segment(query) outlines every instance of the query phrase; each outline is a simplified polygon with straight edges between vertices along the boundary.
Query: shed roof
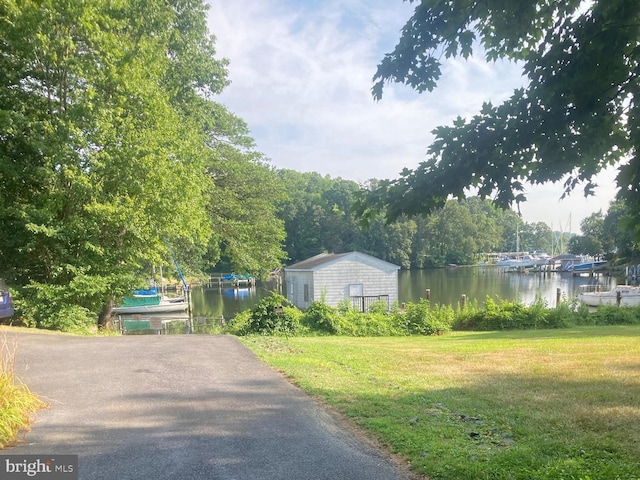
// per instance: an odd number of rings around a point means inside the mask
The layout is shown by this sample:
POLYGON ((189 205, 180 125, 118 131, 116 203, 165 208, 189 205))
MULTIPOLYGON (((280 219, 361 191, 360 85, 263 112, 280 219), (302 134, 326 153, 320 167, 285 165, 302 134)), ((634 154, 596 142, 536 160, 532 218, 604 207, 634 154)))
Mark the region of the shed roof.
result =
POLYGON ((336 254, 322 253, 297 263, 296 263, 284 268, 286 270, 313 271, 318 270, 332 263, 342 260, 348 259, 365 263, 371 263, 378 264, 381 268, 386 269, 393 268, 400 269, 400 267, 372 256, 359 252, 353 252, 336 254))

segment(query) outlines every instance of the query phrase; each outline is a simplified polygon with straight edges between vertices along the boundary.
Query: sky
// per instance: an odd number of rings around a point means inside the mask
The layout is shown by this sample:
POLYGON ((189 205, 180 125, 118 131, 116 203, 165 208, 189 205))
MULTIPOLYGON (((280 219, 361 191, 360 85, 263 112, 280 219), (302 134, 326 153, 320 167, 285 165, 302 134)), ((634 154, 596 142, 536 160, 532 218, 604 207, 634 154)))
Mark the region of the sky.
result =
MULTIPOLYGON (((405 85, 387 84, 381 101, 376 102, 371 95, 372 78, 381 59, 396 46, 402 27, 410 17, 414 6, 399 0, 208 0, 209 31, 215 35, 218 58, 227 57, 230 85, 215 99, 247 123, 258 150, 266 156, 276 168, 310 171, 363 183, 370 179, 394 179, 405 168, 412 169, 427 158, 426 152, 434 137, 431 132, 437 126, 450 124, 458 116, 469 118, 478 112, 483 102, 498 104, 509 97, 515 88, 525 85, 519 66, 508 62, 486 63, 480 54, 468 59, 448 59, 443 67, 443 74, 435 91, 419 94, 405 85)), ((526 193, 528 201, 519 207, 525 222, 545 222, 555 230, 579 232, 580 220, 599 210, 606 212, 615 195, 615 169, 610 169, 598 176, 596 195, 586 199, 579 189, 562 201, 562 183, 529 186, 526 193)))

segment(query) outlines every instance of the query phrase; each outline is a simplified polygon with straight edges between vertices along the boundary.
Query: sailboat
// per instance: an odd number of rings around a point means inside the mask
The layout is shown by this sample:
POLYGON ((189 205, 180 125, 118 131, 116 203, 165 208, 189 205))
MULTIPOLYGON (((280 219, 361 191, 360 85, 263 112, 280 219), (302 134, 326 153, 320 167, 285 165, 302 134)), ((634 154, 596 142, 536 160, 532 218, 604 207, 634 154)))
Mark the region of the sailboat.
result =
MULTIPOLYGON (((164 287, 160 293, 156 286, 149 289, 139 290, 134 290, 130 296, 124 298, 122 305, 113 308, 113 313, 118 314, 139 314, 160 313, 183 312, 188 309, 189 303, 184 296, 176 297, 168 297, 164 295, 164 287)), ((177 270, 187 294, 188 294, 188 287, 180 269, 176 261, 177 270)), ((162 271, 162 267, 160 267, 160 277, 163 278, 162 271)))

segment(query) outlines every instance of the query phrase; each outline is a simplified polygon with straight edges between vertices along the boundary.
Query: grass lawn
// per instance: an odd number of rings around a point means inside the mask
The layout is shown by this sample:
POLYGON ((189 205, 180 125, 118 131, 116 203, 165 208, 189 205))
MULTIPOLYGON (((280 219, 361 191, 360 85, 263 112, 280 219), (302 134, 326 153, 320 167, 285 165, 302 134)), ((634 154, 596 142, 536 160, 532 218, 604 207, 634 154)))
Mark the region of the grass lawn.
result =
POLYGON ((459 480, 472 479, 640 480, 640 326, 611 327, 584 327, 562 330, 467 333, 458 332, 439 337, 366 338, 334 337, 291 338, 247 337, 242 340, 264 360, 311 394, 335 406, 395 452, 404 456, 415 471, 433 479, 459 480))

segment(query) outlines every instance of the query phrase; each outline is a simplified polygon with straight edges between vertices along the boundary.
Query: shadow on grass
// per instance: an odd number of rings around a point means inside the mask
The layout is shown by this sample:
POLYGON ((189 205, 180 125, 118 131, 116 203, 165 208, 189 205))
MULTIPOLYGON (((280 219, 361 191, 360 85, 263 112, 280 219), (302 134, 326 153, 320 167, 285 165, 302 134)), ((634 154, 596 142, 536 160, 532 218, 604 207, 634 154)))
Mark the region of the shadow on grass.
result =
MULTIPOLYGON (((371 431, 381 440, 406 457, 417 471, 430 477, 447 480, 481 478, 520 480, 545 479, 638 479, 640 464, 640 382, 603 379, 586 381, 515 374, 473 376, 466 387, 405 392, 399 386, 391 387, 384 395, 351 395, 347 392, 317 392, 320 396, 333 399, 337 406, 358 424, 371 431)), ((637 372, 637 364, 629 363, 620 369, 637 372)))

